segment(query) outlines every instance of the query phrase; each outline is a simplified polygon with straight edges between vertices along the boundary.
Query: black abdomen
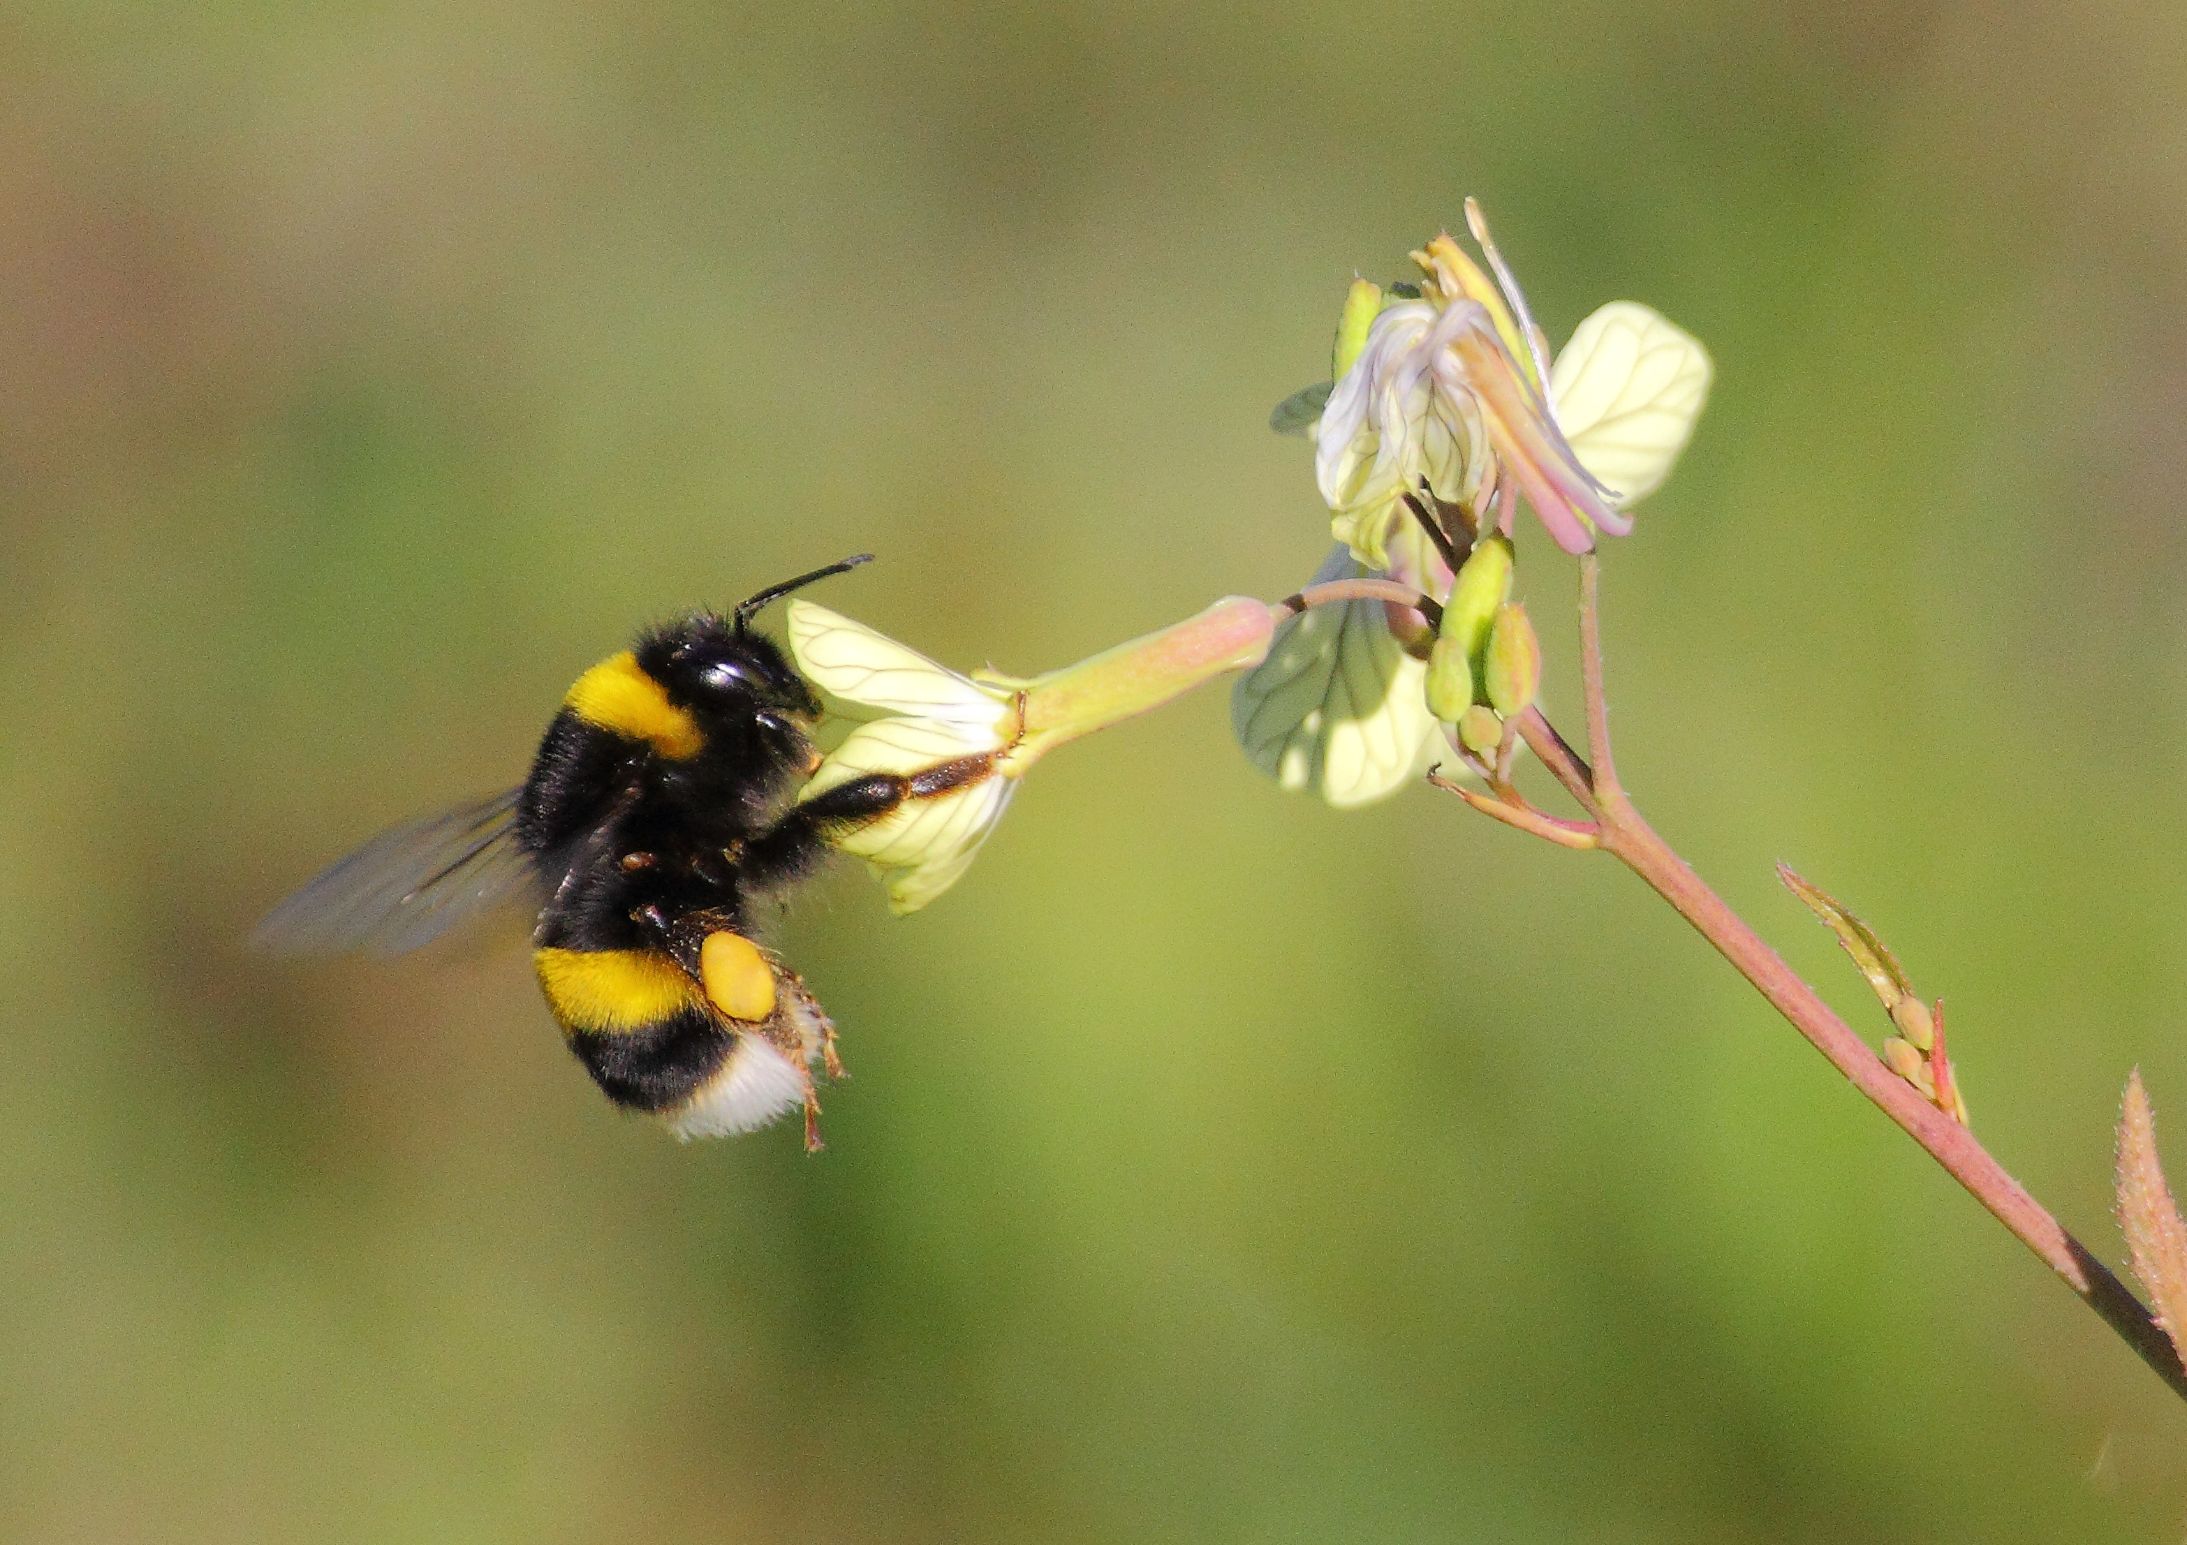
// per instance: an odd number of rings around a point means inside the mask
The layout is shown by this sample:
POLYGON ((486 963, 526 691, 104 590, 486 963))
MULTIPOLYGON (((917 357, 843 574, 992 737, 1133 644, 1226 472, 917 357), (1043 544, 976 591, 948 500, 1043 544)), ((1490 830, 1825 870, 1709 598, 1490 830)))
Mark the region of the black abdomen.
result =
POLYGON ((736 1044, 737 1036, 716 1024, 704 1008, 694 1006, 639 1030, 612 1032, 572 1031, 568 1042, 599 1087, 619 1106, 658 1113, 680 1106, 723 1067, 736 1044))

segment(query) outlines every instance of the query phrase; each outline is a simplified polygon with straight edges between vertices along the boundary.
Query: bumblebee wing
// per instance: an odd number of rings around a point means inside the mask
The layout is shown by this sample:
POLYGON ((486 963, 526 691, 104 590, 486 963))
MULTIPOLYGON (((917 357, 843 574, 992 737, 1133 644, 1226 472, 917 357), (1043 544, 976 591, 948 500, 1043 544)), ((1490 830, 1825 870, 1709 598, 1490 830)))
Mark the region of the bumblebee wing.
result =
POLYGON ((260 924, 252 939, 257 947, 280 953, 328 953, 361 948, 383 954, 402 953, 430 942, 467 917, 518 894, 537 884, 537 868, 515 837, 516 790, 396 827, 343 858, 277 906, 260 924))

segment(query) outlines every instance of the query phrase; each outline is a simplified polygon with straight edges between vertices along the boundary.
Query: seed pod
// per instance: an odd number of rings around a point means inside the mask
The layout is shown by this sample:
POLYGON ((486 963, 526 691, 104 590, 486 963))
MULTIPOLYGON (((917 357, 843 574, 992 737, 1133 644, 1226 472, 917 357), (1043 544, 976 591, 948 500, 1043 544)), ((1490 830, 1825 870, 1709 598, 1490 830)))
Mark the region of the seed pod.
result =
POLYGON ((1904 1037, 1920 1052, 1927 1053, 1934 1044, 1934 1019, 1928 1006, 1911 994, 1900 997, 1890 1008, 1891 1018, 1904 1037))
POLYGON ((1884 1059, 1900 1077, 1933 1102, 1936 1096, 1934 1080, 1926 1059, 1908 1042, 1896 1036, 1885 1039, 1882 1049, 1884 1059))

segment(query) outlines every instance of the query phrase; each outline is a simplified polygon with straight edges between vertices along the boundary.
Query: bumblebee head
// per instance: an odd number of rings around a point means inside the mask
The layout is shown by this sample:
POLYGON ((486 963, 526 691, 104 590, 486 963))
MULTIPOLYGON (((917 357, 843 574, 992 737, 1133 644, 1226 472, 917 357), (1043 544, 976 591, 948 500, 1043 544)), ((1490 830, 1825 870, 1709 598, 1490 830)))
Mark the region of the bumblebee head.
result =
POLYGON ((868 561, 860 555, 760 591, 725 616, 705 612, 644 637, 635 650, 634 666, 666 695, 668 707, 685 716, 701 743, 793 761, 810 750, 805 733, 822 706, 775 642, 751 628, 752 614, 774 600, 806 584, 868 561))
POLYGON ((670 702, 716 732, 725 727, 753 723, 763 730, 812 718, 821 710, 815 696, 773 641, 744 627, 741 619, 699 615, 646 639, 637 652, 638 666, 664 688, 670 702))

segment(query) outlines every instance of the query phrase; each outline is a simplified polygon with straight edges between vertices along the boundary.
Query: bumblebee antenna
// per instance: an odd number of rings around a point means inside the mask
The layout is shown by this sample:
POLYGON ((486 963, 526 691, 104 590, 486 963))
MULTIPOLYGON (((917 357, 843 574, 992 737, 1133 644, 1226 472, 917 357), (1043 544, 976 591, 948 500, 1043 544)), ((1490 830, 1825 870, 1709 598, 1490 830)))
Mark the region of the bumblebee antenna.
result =
POLYGON ((872 560, 872 553, 859 553, 840 561, 768 587, 739 604, 732 615, 740 632, 746 625, 752 614, 781 597, 822 579, 846 572, 872 560))

